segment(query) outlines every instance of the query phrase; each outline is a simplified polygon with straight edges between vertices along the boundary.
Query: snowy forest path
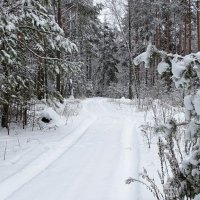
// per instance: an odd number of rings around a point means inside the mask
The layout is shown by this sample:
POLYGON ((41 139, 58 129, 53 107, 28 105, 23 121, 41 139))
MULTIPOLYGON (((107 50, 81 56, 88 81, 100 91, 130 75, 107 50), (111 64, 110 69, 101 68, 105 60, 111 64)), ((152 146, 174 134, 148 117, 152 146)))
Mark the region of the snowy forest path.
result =
MULTIPOLYGON (((139 167, 140 153, 139 149, 136 122, 130 117, 116 110, 107 100, 99 98, 86 99, 83 104, 83 112, 85 116, 85 120, 69 135, 61 141, 54 147, 34 161, 24 169, 4 182, 0 184, 0 199, 19 200, 45 200, 43 199, 53 200, 57 199, 62 200, 125 200, 133 199, 133 191, 135 193, 132 185, 126 185, 125 180, 130 176, 138 177, 139 167)), ((134 190, 139 190, 138 185, 134 190)))

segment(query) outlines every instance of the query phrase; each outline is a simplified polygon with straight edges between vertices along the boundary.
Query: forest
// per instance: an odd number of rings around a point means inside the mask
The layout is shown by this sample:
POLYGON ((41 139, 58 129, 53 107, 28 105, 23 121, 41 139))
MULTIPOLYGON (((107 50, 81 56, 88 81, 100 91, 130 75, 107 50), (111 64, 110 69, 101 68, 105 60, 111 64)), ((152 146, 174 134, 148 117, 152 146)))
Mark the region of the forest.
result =
MULTIPOLYGON (((42 129, 38 123, 38 106, 46 106, 54 109, 63 108, 68 100, 73 105, 87 98, 102 98, 120 105, 124 102, 130 102, 141 112, 152 113, 151 122, 144 122, 140 127, 150 149, 154 141, 156 145, 160 169, 157 175, 161 181, 158 185, 146 170, 138 177, 125 177, 127 185, 132 185, 136 184, 143 185, 154 195, 154 199, 161 200, 200 200, 200 81, 200 0, 111 0, 95 2, 91 0, 0 0, 0 120, 1 124, 0 133, 0 153, 1 151, 1 134, 7 137, 11 136, 14 129, 20 130, 37 129, 42 129), (174 118, 178 114, 181 120, 174 118)), ((77 112, 64 109, 63 113, 68 116, 77 112)), ((48 115, 42 118, 46 124, 53 119, 48 115)), ((7 147, 7 140, 2 152, 5 161, 7 147)))

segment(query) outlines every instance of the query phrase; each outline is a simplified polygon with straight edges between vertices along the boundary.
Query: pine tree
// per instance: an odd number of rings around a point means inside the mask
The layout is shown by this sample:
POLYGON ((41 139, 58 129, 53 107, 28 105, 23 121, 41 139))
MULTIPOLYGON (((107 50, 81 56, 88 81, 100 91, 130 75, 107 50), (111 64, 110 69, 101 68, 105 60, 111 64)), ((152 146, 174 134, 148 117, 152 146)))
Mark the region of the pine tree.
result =
POLYGON ((108 88, 111 84, 112 83, 117 83, 117 74, 118 72, 117 65, 119 61, 117 58, 118 44, 117 46, 116 40, 116 36, 114 31, 109 28, 106 22, 105 21, 102 32, 101 43, 100 54, 99 63, 101 63, 98 69, 97 68, 98 78, 98 91, 99 95, 105 95, 108 88))

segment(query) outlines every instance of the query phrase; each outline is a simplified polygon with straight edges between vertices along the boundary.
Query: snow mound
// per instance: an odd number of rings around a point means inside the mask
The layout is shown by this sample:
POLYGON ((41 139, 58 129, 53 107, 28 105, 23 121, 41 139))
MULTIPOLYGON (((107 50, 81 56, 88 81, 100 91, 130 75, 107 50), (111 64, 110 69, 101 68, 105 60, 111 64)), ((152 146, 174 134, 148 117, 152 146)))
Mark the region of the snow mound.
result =
POLYGON ((199 129, 198 125, 195 124, 195 121, 192 120, 189 124, 188 129, 186 131, 186 136, 185 134, 186 140, 192 140, 192 138, 194 138, 197 133, 198 129, 199 129))
POLYGON ((53 108, 49 107, 45 108, 40 114, 40 118, 45 118, 50 120, 50 123, 48 123, 52 125, 53 124, 58 126, 63 125, 64 125, 66 121, 65 117, 62 116, 57 113, 53 108))
POLYGON ((197 95, 194 95, 193 103, 194 105, 195 110, 198 116, 199 114, 200 116, 200 90, 198 90, 196 94, 197 95))
POLYGON ((169 64, 163 61, 162 61, 158 64, 157 69, 159 74, 163 74, 169 67, 169 64))
POLYGON ((131 100, 129 99, 124 98, 126 97, 122 97, 120 100, 121 103, 131 103, 131 100))
POLYGON ((192 102, 192 95, 187 95, 186 97, 185 95, 184 101, 184 105, 187 110, 193 110, 194 108, 192 102))
POLYGON ((185 65, 190 65, 190 62, 191 64, 194 60, 193 56, 190 54, 188 55, 187 55, 183 58, 185 65))
POLYGON ((176 56, 172 61, 172 69, 173 77, 178 78, 178 79, 182 77, 181 76, 186 69, 186 65, 185 62, 181 61, 180 62, 176 56))
POLYGON ((195 63, 194 67, 193 67, 196 72, 198 77, 200 78, 200 65, 196 63, 195 63))
POLYGON ((196 196, 195 196, 194 200, 200 200, 200 194, 196 196))
POLYGON ((196 55, 197 60, 200 61, 200 52, 197 52, 196 55))

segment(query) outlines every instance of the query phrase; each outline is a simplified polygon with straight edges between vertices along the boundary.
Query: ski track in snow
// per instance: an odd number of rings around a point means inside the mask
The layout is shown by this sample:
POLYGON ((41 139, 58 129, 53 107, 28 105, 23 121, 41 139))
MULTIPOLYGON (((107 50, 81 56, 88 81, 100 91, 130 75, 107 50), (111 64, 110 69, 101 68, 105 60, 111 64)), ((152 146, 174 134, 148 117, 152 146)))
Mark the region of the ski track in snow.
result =
POLYGON ((69 134, 65 137, 49 146, 49 150, 46 151, 18 172, 0 183, 0 200, 57 200, 55 199, 64 200, 131 200, 134 196, 134 200, 139 200, 140 184, 132 185, 126 185, 124 181, 131 176, 137 178, 140 170, 140 151, 138 127, 142 120, 140 115, 136 116, 131 116, 123 114, 114 109, 107 100, 98 98, 84 100, 83 109, 80 114, 85 115, 85 120, 80 124, 69 134))

